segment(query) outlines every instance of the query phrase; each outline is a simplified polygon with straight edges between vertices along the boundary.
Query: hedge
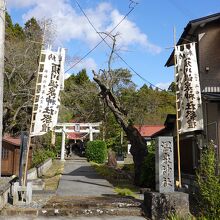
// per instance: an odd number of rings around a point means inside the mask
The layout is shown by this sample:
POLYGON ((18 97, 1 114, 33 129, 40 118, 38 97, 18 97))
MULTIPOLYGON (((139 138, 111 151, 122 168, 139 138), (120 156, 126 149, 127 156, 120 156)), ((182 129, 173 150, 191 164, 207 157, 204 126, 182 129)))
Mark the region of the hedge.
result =
POLYGON ((98 163, 104 163, 106 161, 107 157, 107 147, 105 142, 100 140, 95 140, 97 141, 91 141, 87 143, 86 150, 86 156, 88 161, 92 161, 98 163))

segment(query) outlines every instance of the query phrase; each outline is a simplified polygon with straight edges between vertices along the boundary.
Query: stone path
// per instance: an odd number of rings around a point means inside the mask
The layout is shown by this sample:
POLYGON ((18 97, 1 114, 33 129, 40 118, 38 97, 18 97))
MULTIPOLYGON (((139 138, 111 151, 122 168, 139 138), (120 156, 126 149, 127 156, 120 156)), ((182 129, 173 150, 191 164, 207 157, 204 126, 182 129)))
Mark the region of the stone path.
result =
POLYGON ((116 194, 112 185, 95 171, 86 160, 87 159, 74 156, 71 160, 66 160, 63 172, 56 193, 44 191, 33 195, 36 200, 36 205, 34 200, 29 206, 18 207, 7 207, 1 214, 0 219, 14 219, 21 220, 32 219, 36 220, 53 219, 99 220, 144 220, 143 213, 141 206, 141 201, 130 197, 121 197, 116 194))
POLYGON ((0 217, 0 220, 33 220, 47 220, 45 219, 52 220, 66 220, 70 219, 79 220, 142 220, 146 219, 142 217, 130 216, 119 216, 115 217, 111 216, 93 217, 60 217, 62 216, 56 217, 23 217, 15 216, 17 217, 12 217, 6 216, 8 217, 0 217))
POLYGON ((86 160, 85 158, 75 157, 74 156, 73 160, 66 160, 64 170, 60 180, 59 185, 57 191, 57 195, 60 196, 93 196, 114 195, 115 193, 113 187, 110 183, 101 176, 96 173, 96 172, 86 160))

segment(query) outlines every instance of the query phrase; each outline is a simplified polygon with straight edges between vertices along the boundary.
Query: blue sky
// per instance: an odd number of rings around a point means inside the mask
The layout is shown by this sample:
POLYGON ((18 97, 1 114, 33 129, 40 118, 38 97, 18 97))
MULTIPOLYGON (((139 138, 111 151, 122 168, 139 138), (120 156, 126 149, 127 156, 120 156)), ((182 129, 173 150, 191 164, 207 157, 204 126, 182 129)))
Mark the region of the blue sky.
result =
MULTIPOLYGON (((220 12, 220 0, 187 0, 183 1, 175 0, 136 0, 138 4, 128 17, 117 29, 115 33, 119 33, 117 40, 117 48, 120 55, 134 70, 148 81, 162 88, 166 88, 172 82, 174 77, 173 68, 166 68, 164 65, 172 50, 167 48, 173 46, 173 27, 176 26, 176 35, 177 39, 181 34, 189 21, 195 19, 215 13, 220 12)), ((66 69, 83 56, 100 41, 99 37, 91 27, 74 0, 6 0, 9 13, 12 17, 13 21, 23 25, 29 18, 34 17, 38 19, 51 18, 54 24, 53 28, 57 30, 56 36, 57 36, 55 45, 58 45, 67 48, 68 54, 68 62, 66 62, 66 69)), ((130 0, 77 0, 99 32, 103 32, 111 30, 131 8, 129 8, 130 0)), ((103 42, 86 58, 66 74, 76 73, 81 69, 85 67, 90 75, 92 69, 99 70, 107 67, 107 61, 110 50, 103 42)), ((133 80, 139 88, 146 82, 131 71, 133 75, 133 80)), ((114 68, 127 67, 119 58, 115 57, 113 66, 114 68)))

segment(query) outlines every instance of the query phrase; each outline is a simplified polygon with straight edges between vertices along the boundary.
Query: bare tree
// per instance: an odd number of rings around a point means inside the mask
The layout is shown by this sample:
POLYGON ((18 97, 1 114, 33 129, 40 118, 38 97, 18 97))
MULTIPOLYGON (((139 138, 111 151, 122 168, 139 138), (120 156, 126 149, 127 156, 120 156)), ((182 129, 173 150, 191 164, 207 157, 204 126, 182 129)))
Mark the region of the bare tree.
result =
POLYGON ((139 132, 133 125, 129 119, 128 115, 126 110, 121 106, 117 97, 113 91, 115 76, 114 72, 111 68, 112 61, 115 50, 116 44, 116 35, 111 36, 112 40, 112 47, 110 55, 108 61, 108 70, 102 70, 101 68, 97 74, 94 70, 93 72, 94 76, 93 79, 98 85, 100 89, 100 95, 103 100, 108 107, 114 115, 117 121, 123 129, 126 134, 129 141, 131 145, 131 149, 130 151, 133 157, 135 169, 135 177, 134 182, 136 185, 140 185, 140 179, 142 170, 142 166, 144 159, 147 154, 147 150, 146 143, 145 139, 141 136, 139 132))
POLYGON ((3 115, 4 127, 3 125, 4 132, 14 134, 18 133, 22 130, 26 130, 30 122, 33 98, 39 57, 41 44, 42 32, 36 20, 32 18, 26 23, 24 29, 17 25, 13 25, 9 15, 7 14, 6 30, 5 53, 4 90, 4 110, 3 115))

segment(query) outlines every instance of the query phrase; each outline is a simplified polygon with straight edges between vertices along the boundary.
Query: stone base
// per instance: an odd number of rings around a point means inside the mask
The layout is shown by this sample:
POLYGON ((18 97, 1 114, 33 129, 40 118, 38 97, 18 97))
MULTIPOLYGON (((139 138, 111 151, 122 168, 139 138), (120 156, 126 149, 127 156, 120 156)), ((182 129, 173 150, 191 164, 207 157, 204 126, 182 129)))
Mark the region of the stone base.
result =
POLYGON ((31 179, 32 185, 32 189, 36 191, 37 190, 44 190, 45 186, 45 181, 41 179, 33 179, 32 181, 31 179))
POLYGON ((159 220, 160 219, 164 219, 170 215, 170 214, 175 213, 179 216, 184 218, 185 217, 189 215, 189 198, 188 194, 181 192, 168 193, 150 192, 145 192, 144 195, 144 209, 148 218, 159 220))

